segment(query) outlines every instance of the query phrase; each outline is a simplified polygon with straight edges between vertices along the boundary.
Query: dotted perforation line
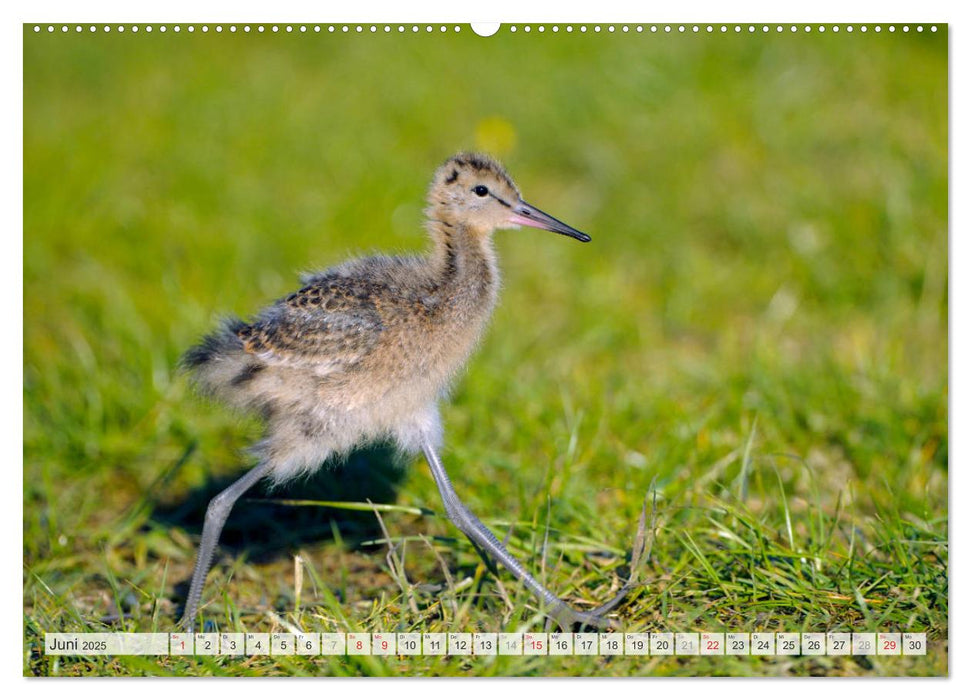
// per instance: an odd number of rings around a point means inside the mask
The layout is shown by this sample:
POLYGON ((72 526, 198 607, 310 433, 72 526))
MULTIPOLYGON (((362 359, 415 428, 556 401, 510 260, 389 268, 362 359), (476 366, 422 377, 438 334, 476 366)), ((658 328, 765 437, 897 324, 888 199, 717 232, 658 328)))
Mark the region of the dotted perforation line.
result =
MULTIPOLYGON (((925 25, 764 25, 738 25, 682 24, 678 25, 553 25, 511 25, 507 28, 510 33, 524 32, 529 33, 533 31, 543 33, 547 31, 558 32, 600 33, 605 31, 609 33, 641 33, 645 32, 656 33, 753 33, 787 32, 794 33, 802 31, 806 33, 814 32, 823 33, 830 31, 837 33, 843 31, 850 33, 857 31, 864 33, 871 31, 879 33, 885 30, 894 34, 898 29, 905 33, 912 31, 925 32, 925 25)), ((937 25, 931 25, 927 28, 932 32, 939 31, 937 25)))
MULTIPOLYGON (((229 25, 65 25, 32 25, 35 33, 82 32, 123 33, 181 32, 224 33, 373 33, 433 33, 462 32, 459 25, 308 25, 304 24, 294 25, 233 24, 229 25)), ((925 25, 751 25, 680 24, 680 25, 509 25, 506 29, 511 33, 551 32, 608 33, 738 33, 816 33, 891 32, 925 32, 925 25)), ((927 28, 931 32, 938 32, 937 24, 927 28)))
POLYGON ((38 33, 73 32, 80 33, 86 31, 108 33, 142 32, 149 33, 156 31, 160 33, 172 32, 177 33, 186 32, 247 33, 391 33, 395 31, 399 33, 439 32, 444 33, 451 31, 459 34, 463 29, 457 25, 310 25, 301 24, 295 25, 231 24, 231 25, 53 25, 33 25, 33 32, 38 33))

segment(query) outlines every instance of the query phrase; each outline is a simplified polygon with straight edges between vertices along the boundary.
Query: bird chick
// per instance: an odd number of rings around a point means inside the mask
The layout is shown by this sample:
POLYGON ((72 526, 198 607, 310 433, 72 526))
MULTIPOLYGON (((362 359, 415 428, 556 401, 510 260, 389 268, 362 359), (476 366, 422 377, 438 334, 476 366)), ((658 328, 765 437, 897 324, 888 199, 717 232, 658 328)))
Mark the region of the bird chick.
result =
POLYGON ((389 439, 408 453, 424 452, 450 519, 482 551, 497 559, 544 602, 546 613, 563 626, 603 626, 602 615, 617 604, 625 591, 603 607, 587 613, 575 611, 536 581, 458 498, 438 456, 443 434, 438 403, 476 345, 495 306, 500 278, 491 234, 498 229, 526 226, 548 230, 586 242, 591 238, 524 202, 516 185, 498 162, 482 154, 458 153, 437 169, 428 192, 427 227, 432 243, 430 253, 420 256, 379 256, 353 260, 303 278, 303 287, 262 310, 250 321, 231 318, 184 355, 183 362, 201 391, 241 410, 262 415, 266 434, 252 449, 259 464, 210 502, 182 622, 192 630, 206 576, 223 526, 236 499, 265 476, 277 484, 318 469, 327 458, 371 441, 389 439))

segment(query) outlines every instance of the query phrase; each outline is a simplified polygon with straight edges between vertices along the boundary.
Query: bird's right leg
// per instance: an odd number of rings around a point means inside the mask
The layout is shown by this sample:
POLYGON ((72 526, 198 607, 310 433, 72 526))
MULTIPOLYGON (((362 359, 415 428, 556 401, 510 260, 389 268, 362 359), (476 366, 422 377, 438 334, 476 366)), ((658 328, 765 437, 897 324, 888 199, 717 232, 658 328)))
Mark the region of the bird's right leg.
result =
POLYGON ((519 561, 512 555, 486 526, 462 503, 454 489, 433 445, 429 440, 424 440, 422 447, 444 504, 447 516, 473 543, 501 563, 535 595, 542 600, 546 607, 546 614, 565 630, 571 630, 575 627, 603 629, 611 624, 603 616, 621 602, 630 590, 626 585, 612 600, 596 609, 588 612, 577 611, 550 591, 531 575, 519 561))
POLYGON ((201 540, 182 619, 179 624, 191 634, 206 578, 222 529, 236 501, 269 471, 269 463, 264 461, 248 472, 242 477, 212 499, 207 508, 201 540))

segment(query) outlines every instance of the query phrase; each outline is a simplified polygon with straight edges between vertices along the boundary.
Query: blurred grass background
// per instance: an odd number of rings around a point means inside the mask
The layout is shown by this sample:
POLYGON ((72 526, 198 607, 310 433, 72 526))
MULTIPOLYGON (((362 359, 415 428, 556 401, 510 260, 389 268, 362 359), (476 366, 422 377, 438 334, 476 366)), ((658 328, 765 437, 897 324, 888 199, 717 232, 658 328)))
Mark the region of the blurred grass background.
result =
MULTIPOLYGON (((34 674, 773 674, 941 674, 947 672, 947 94, 947 32, 683 34, 508 32, 481 39, 470 31, 383 33, 88 33, 24 32, 24 498, 25 674, 34 674), (44 658, 35 649, 44 631, 171 630, 183 600, 206 500, 244 468, 243 449, 260 427, 194 397, 175 369, 178 357, 223 313, 248 314, 297 287, 296 272, 330 265, 356 253, 421 250, 424 192, 433 169, 453 151, 486 148, 504 161, 528 200, 594 236, 589 246, 528 230, 497 234, 505 285, 492 326, 446 409, 446 464, 469 507, 503 531, 515 522, 513 549, 557 591, 581 606, 604 600, 626 575, 624 555, 652 480, 657 500, 644 588, 619 614, 629 631, 777 631, 926 630, 933 641, 927 658, 524 659, 252 660, 44 658)), ((220 629, 511 630, 529 620, 532 602, 504 572, 496 582, 444 517, 383 514, 392 540, 408 534, 408 585, 396 583, 372 515, 353 521, 341 510, 279 508, 245 528, 209 578, 206 613, 220 629), (294 555, 315 585, 295 591, 294 555), (285 533, 257 557, 259 535, 270 529, 285 533), (445 586, 429 600, 420 586, 445 586)), ((370 470, 366 461, 320 477, 355 498, 442 510, 424 463, 370 470)), ((254 507, 241 502, 228 529, 254 507)))

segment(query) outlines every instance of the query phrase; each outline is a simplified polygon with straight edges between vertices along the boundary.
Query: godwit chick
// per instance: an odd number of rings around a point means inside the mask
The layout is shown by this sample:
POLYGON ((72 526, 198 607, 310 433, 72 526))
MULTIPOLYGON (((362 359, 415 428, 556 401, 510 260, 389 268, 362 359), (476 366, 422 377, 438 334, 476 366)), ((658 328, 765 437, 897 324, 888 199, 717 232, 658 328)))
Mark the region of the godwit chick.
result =
POLYGON ((449 518, 476 546, 506 566, 544 605, 545 613, 564 628, 604 626, 602 615, 619 603, 625 591, 593 612, 576 612, 534 578, 459 499, 438 455, 443 433, 438 405, 449 383, 471 353, 493 310, 499 286, 499 273, 491 236, 496 229, 530 226, 562 234, 586 243, 591 238, 526 203, 501 165, 487 156, 460 152, 436 171, 428 194, 427 227, 433 246, 426 256, 361 258, 303 278, 304 287, 261 311, 250 323, 233 318, 185 354, 183 361, 201 390, 242 410, 261 413, 266 423, 265 437, 252 448, 259 464, 211 501, 207 513, 182 623, 192 630, 205 581, 222 528, 236 500, 264 476, 278 483, 317 469, 330 455, 344 453, 367 441, 390 438, 406 452, 424 452, 449 518))

